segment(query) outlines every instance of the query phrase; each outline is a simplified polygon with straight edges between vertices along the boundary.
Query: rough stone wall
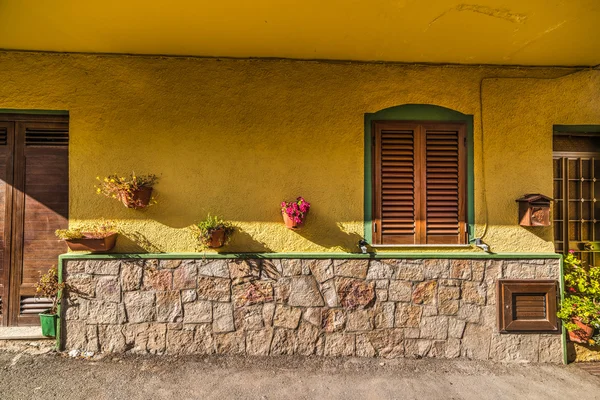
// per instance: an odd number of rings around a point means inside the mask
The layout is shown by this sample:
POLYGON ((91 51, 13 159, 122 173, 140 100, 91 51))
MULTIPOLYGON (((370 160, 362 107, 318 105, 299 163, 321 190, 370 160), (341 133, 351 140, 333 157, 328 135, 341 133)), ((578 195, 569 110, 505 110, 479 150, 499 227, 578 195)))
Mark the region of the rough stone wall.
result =
POLYGON ((560 362, 562 358, 561 336, 549 334, 498 334, 496 318, 496 281, 501 278, 534 279, 559 279, 559 260, 541 260, 347 259, 228 260, 222 259, 160 260, 81 260, 64 261, 64 273, 71 288, 71 297, 64 306, 65 348, 101 352, 123 352, 165 354, 214 354, 280 355, 285 354, 376 357, 433 357, 483 359, 506 361, 560 362))

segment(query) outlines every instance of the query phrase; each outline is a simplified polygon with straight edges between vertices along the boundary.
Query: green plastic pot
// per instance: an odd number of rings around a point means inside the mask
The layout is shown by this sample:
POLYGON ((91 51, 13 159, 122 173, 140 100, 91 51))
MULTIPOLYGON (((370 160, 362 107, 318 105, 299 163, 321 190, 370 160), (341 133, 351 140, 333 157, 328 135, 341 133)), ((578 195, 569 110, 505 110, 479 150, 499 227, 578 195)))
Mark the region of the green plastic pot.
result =
POLYGON ((56 337, 56 331, 58 315, 54 314, 39 314, 43 336, 52 337, 56 337))

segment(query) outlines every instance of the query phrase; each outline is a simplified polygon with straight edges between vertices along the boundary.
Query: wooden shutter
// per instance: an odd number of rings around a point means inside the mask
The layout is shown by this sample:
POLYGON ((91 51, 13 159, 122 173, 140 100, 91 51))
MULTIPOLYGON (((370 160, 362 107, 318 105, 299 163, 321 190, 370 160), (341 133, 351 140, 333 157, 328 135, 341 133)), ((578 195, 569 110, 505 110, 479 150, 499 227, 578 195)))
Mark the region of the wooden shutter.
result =
POLYGON ((535 331, 558 332, 559 327, 556 314, 557 310, 557 281, 549 280, 498 280, 497 285, 497 295, 498 319, 499 331, 504 332, 535 331))
POLYGON ((457 123, 431 123, 376 121, 373 126, 373 244, 457 244, 466 243, 465 215, 466 209, 466 170, 465 125, 457 123))
POLYGON ((14 254, 15 262, 20 261, 21 268, 14 268, 14 282, 18 289, 18 297, 12 299, 11 309, 13 317, 18 314, 18 325, 37 324, 37 316, 30 310, 36 310, 45 303, 34 300, 35 286, 41 274, 57 263, 58 256, 66 251, 64 243, 55 237, 54 230, 68 227, 68 122, 17 122, 17 133, 14 188, 15 186, 13 224, 15 233, 14 240, 14 254))
POLYGON ((8 295, 10 264, 10 219, 11 213, 9 201, 10 197, 9 192, 12 188, 12 158, 14 131, 14 122, 0 122, 0 325, 7 325, 9 297, 8 295))
POLYGON ((414 124, 406 124, 384 123, 376 122, 374 128, 375 138, 374 153, 374 235, 375 243, 384 244, 415 244, 417 240, 415 220, 415 212, 419 199, 418 183, 415 178, 418 166, 415 162, 415 155, 418 151, 417 131, 418 126, 414 124))
POLYGON ((425 167, 421 178, 425 193, 421 206, 422 213, 421 218, 425 221, 422 232, 421 242, 427 244, 457 244, 466 243, 465 214, 465 142, 464 125, 450 124, 424 124, 421 131, 425 145, 425 167))

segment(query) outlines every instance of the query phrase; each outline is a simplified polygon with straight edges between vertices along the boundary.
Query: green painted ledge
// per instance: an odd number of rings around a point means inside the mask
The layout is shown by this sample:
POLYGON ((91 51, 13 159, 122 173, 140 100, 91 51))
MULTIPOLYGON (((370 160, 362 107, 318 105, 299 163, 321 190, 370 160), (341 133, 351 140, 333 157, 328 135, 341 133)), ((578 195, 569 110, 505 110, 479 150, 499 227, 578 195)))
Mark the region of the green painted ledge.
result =
POLYGON ((77 259, 237 259, 241 258, 280 259, 290 258, 295 259, 412 259, 560 259, 562 255, 554 253, 485 253, 481 252, 467 253, 449 252, 445 253, 395 252, 371 253, 364 254, 360 253, 330 253, 322 252, 320 253, 106 253, 102 254, 94 253, 67 253, 59 256, 59 262, 62 266, 62 260, 77 259))

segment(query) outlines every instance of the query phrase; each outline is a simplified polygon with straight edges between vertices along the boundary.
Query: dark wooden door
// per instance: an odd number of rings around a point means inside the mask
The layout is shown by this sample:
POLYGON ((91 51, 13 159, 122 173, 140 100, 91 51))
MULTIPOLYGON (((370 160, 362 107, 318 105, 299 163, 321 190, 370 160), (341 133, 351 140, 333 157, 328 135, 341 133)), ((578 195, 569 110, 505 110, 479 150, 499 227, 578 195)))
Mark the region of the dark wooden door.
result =
POLYGON ((40 117, 14 116, 14 121, 0 121, 0 130, 4 126, 7 133, 5 157, 0 149, 0 166, 6 175, 2 185, 4 190, 0 190, 0 204, 4 206, 3 233, 2 252, 3 258, 0 285, 0 295, 2 299, 2 325, 39 325, 38 313, 48 308, 49 300, 35 298, 35 285, 40 275, 57 263, 58 255, 66 251, 66 246, 53 235, 56 229, 66 228, 68 223, 68 122, 65 117, 40 117))

